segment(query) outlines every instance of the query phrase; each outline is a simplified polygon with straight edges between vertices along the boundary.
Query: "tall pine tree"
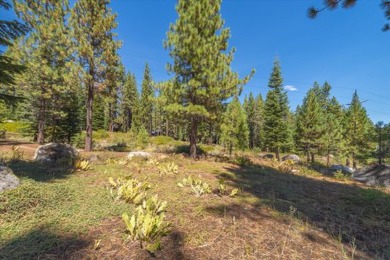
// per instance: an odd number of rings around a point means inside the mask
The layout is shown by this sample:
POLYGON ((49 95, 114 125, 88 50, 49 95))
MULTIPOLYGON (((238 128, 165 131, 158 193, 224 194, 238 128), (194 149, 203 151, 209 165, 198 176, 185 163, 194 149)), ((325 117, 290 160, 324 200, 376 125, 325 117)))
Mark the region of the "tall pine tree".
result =
POLYGON ((324 129, 324 114, 314 88, 310 89, 304 99, 303 105, 297 109, 297 126, 296 130, 297 134, 297 142, 300 147, 304 150, 307 156, 307 162, 314 162, 315 150, 319 148, 324 129))
POLYGON ((31 29, 31 33, 26 38, 20 42, 22 48, 18 45, 13 46, 14 52, 19 52, 20 62, 24 64, 28 69, 19 80, 18 84, 25 89, 25 93, 29 95, 31 123, 32 127, 36 129, 38 143, 44 143, 46 133, 51 141, 55 141, 67 139, 68 141, 75 130, 74 127, 69 127, 69 118, 76 120, 77 116, 72 109, 77 83, 77 79, 74 75, 75 69, 73 59, 73 46, 69 36, 70 32, 66 20, 69 13, 68 1, 63 1, 47 0, 44 5, 35 1, 25 0, 14 0, 15 9, 19 17, 27 23, 31 29), (71 132, 64 132, 64 128, 71 132))
POLYGON ((106 50, 116 49, 120 43, 114 40, 114 35, 113 31, 117 26, 116 20, 116 15, 108 8, 109 0, 79 0, 75 5, 71 13, 71 23, 73 28, 73 32, 81 67, 83 68, 83 81, 85 86, 86 106, 86 130, 85 151, 92 151, 92 134, 93 112, 93 107, 94 95, 105 88, 105 75, 107 71, 106 57, 107 53, 106 50))
POLYGON ((268 91, 266 100, 264 106, 264 144, 268 149, 272 149, 275 153, 278 160, 280 160, 280 152, 281 148, 285 146, 289 142, 290 136, 290 132, 288 128, 288 122, 287 122, 289 111, 287 94, 283 89, 283 79, 281 73, 281 69, 279 61, 275 60, 272 72, 271 73, 268 86, 271 90, 268 91))
MULTIPOLYGON (((372 135, 373 127, 372 123, 368 117, 365 109, 362 105, 356 90, 353 95, 352 100, 346 112, 344 122, 344 127, 345 131, 344 135, 344 139, 346 142, 346 150, 349 157, 352 158, 352 167, 356 169, 357 165, 357 159, 366 153, 370 148, 370 143, 372 135)), ((347 165, 349 165, 349 161, 347 157, 347 165)))
POLYGON ((125 82, 122 87, 121 94, 122 95, 121 102, 121 116, 122 130, 127 133, 130 129, 134 129, 137 132, 140 126, 139 107, 139 97, 135 75, 128 72, 125 77, 125 82))
POLYGON ((243 149, 248 147, 249 141, 249 130, 247 122, 247 117, 245 111, 241 105, 237 97, 234 97, 232 101, 228 105, 226 111, 223 116, 221 127, 221 143, 225 145, 229 152, 230 157, 234 148, 243 149))
MULTIPOLYGON (((10 46, 14 43, 12 42, 29 31, 27 26, 15 20, 11 21, 4 20, 0 20, 0 46, 10 46)), ((5 54, 1 49, 0 52, 0 84, 9 85, 15 83, 14 74, 20 74, 25 67, 19 64, 9 56, 5 54)), ((11 9, 11 4, 6 0, 0 0, 0 8, 7 10, 11 9)), ((11 96, 0 93, 0 99, 8 99, 13 96, 11 96)))
POLYGON ((245 103, 244 101, 244 108, 246 112, 247 118, 247 122, 249 129, 249 148, 252 149, 254 148, 256 143, 255 138, 255 127, 257 122, 255 120, 255 114, 256 106, 255 99, 252 92, 250 92, 249 97, 245 103))
POLYGON ((179 0, 176 9, 178 13, 178 18, 175 23, 170 26, 165 43, 165 47, 170 51, 170 55, 173 59, 173 64, 168 65, 168 70, 174 73, 174 103, 168 108, 174 111, 179 111, 187 118, 190 125, 189 133, 190 141, 190 154, 192 158, 196 157, 196 144, 198 140, 198 127, 201 121, 210 120, 214 120, 220 115, 223 108, 222 102, 240 92, 240 86, 248 81, 249 77, 240 80, 237 73, 232 72, 230 65, 233 59, 234 49, 228 51, 228 40, 230 37, 230 30, 224 27, 224 22, 220 14, 221 0, 210 1, 206 0, 193 1, 179 0))
POLYGON ((153 129, 152 122, 153 122, 152 118, 153 108, 154 95, 153 84, 150 69, 148 64, 146 62, 144 73, 142 84, 140 103, 140 117, 142 121, 142 124, 149 133, 151 133, 153 129))

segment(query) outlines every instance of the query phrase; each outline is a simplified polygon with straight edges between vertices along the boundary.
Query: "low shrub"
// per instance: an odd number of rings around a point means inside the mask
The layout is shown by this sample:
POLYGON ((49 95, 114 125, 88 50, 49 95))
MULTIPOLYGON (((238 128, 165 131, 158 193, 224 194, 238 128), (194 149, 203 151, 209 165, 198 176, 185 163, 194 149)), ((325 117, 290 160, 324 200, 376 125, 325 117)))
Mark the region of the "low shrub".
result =
POLYGON ((126 178, 118 178, 115 182, 112 177, 109 178, 109 182, 112 188, 110 190, 111 195, 114 199, 116 201, 121 199, 129 203, 133 203, 137 205, 141 203, 146 197, 146 191, 152 187, 148 182, 140 182, 130 176, 126 178))
POLYGON ((171 144, 175 141, 174 140, 172 137, 166 136, 158 136, 150 138, 150 142, 155 145, 166 145, 171 144))
POLYGON ((190 176, 183 178, 182 181, 177 183, 178 186, 181 187, 190 186, 195 196, 199 197, 205 194, 208 194, 212 192, 211 186, 202 180, 198 178, 193 178, 190 176))
POLYGON ((147 199, 143 200, 142 204, 135 209, 133 214, 129 216, 126 212, 122 214, 122 218, 126 226, 126 229, 128 233, 128 238, 139 241, 141 248, 144 248, 144 243, 147 243, 145 249, 152 254, 161 248, 160 239, 168 234, 170 230, 170 223, 165 221, 165 213, 167 202, 165 201, 163 202, 159 201, 157 196, 155 196, 147 199))
POLYGON ((173 175, 178 174, 178 165, 173 162, 170 162, 165 165, 162 165, 158 167, 159 174, 162 175, 173 175))
POLYGON ((91 168, 90 166, 90 162, 87 160, 83 159, 79 159, 77 160, 76 161, 74 167, 76 171, 86 171, 90 169, 91 168))

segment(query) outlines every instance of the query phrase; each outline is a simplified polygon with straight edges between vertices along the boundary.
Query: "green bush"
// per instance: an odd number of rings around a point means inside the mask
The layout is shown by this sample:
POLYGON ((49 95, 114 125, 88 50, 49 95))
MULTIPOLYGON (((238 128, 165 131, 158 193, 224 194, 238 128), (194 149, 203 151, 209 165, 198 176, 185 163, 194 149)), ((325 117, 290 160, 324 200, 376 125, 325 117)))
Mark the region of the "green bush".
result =
POLYGON ((27 124, 23 122, 16 121, 14 122, 5 122, 0 124, 0 129, 4 129, 6 132, 19 133, 23 133, 24 130, 27 126, 27 124))
POLYGON ((102 129, 100 129, 96 131, 93 131, 92 137, 94 138, 92 139, 105 139, 110 137, 106 130, 102 129))
POLYGON ((6 137, 6 130, 1 128, 0 129, 0 139, 5 139, 6 137))
POLYGON ((84 148, 85 146, 85 141, 86 135, 85 131, 80 133, 79 133, 75 135, 72 139, 71 144, 76 147, 79 148, 84 148))
POLYGON ((172 137, 166 136, 158 136, 150 138, 150 142, 155 145, 165 145, 174 143, 174 139, 172 137))
POLYGON ((149 135, 145 127, 141 127, 141 128, 138 133, 136 139, 137 141, 137 145, 142 147, 143 149, 148 144, 149 140, 149 135))

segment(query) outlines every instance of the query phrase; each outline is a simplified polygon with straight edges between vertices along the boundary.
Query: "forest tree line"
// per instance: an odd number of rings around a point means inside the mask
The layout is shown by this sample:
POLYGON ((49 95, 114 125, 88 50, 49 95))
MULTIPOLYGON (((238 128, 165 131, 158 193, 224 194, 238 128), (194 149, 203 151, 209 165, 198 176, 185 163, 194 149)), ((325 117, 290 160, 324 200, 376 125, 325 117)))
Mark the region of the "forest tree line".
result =
POLYGON ((255 96, 251 93, 244 98, 243 105, 239 100, 244 85, 251 79, 254 70, 241 80, 230 67, 236 49, 228 49, 229 29, 223 27, 224 22, 220 14, 221 1, 177 1, 178 20, 169 28, 164 45, 174 61, 168 65, 168 70, 174 77, 167 82, 154 82, 150 67, 146 63, 140 91, 134 74, 126 70, 118 53, 122 43, 117 38, 115 31, 117 25, 116 16, 109 7, 109 0, 78 0, 72 8, 67 1, 55 1, 13 0, 13 6, 16 13, 29 29, 28 33, 16 36, 4 54, 15 63, 24 67, 23 72, 14 74, 11 82, 1 82, 2 94, 21 97, 22 101, 9 103, 2 99, 2 118, 28 122, 28 131, 38 143, 51 142, 70 142, 82 131, 86 132, 85 150, 92 150, 92 130, 119 131, 137 133, 145 131, 152 135, 164 135, 191 142, 191 155, 196 155, 196 142, 223 144, 231 155, 235 149, 252 149, 274 152, 279 161, 281 152, 301 152, 306 154, 307 161, 314 162, 316 155, 326 156, 337 155, 347 159, 347 164, 355 167, 358 160, 369 157, 376 150, 382 153, 381 145, 377 148, 378 133, 383 133, 382 142, 386 139, 387 127, 380 122, 375 126, 368 117, 357 92, 353 93, 351 103, 343 106, 331 93, 331 86, 326 81, 322 86, 315 82, 295 111, 290 110, 287 93, 284 88, 281 67, 278 60, 275 61, 269 78, 268 93, 264 99, 261 95, 255 96))

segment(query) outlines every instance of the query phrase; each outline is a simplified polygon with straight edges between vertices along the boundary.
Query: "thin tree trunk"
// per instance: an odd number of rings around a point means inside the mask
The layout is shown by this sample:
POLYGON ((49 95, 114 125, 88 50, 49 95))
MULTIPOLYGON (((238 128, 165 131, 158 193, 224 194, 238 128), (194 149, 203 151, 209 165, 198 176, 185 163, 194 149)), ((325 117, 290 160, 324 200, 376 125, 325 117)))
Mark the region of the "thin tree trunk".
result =
POLYGON ((306 147, 306 151, 307 163, 310 163, 310 151, 308 147, 306 147))
POLYGON ((190 156, 195 159, 197 156, 197 149, 196 144, 197 140, 196 140, 197 135, 197 131, 198 123, 193 117, 191 120, 190 141, 190 156))
POLYGON ((86 115, 86 132, 85 147, 85 151, 92 151, 92 133, 93 105, 93 97, 94 91, 93 80, 90 80, 89 84, 88 85, 88 91, 86 107, 87 112, 86 115))
POLYGON ((311 162, 314 163, 315 159, 315 154, 313 153, 311 153, 311 162))
POLYGON ((38 113, 38 132, 37 141, 39 144, 43 144, 44 143, 45 135, 44 137, 45 119, 45 106, 46 106, 44 98, 43 97, 40 101, 40 105, 38 113))
POLYGON ((113 122, 114 120, 113 105, 112 103, 109 103, 108 113, 109 119, 108 130, 109 132, 113 132, 114 130, 114 124, 113 122))
POLYGON ((166 122, 166 131, 165 135, 168 136, 169 136, 169 121, 167 117, 166 122))
POLYGON ((276 158, 279 162, 280 160, 280 154, 279 147, 276 147, 276 158))
POLYGON ((327 167, 329 167, 330 161, 330 152, 328 149, 327 154, 327 167))

